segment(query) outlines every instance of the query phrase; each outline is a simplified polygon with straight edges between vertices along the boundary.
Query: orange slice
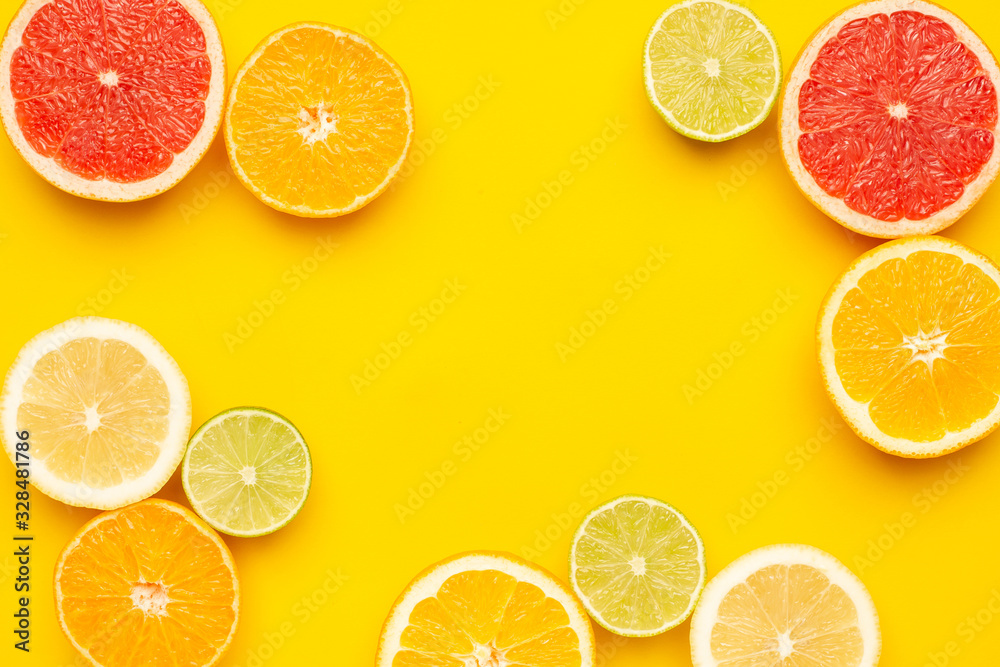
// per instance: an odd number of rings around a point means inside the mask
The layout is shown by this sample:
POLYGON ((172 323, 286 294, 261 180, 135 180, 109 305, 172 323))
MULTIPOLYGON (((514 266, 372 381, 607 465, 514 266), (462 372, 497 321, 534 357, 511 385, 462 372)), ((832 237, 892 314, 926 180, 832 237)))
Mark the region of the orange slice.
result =
POLYGON ((257 47, 240 68, 232 88, 225 118, 225 137, 230 160, 237 176, 254 195, 277 210, 305 217, 335 217, 360 209, 384 191, 401 169, 413 136, 413 115, 409 83, 399 66, 370 40, 352 31, 320 23, 297 23, 271 34, 257 47))
POLYGON ((48 496, 71 505, 110 510, 150 497, 165 484, 183 459, 191 424, 191 403, 187 381, 174 360, 149 333, 130 323, 97 317, 74 318, 37 335, 23 347, 6 376, 0 403, 0 437, 10 458, 16 463, 25 455, 17 451, 20 435, 27 431, 30 448, 31 483, 48 496))
POLYGON ((991 260, 957 242, 938 237, 915 237, 881 245, 857 259, 835 283, 821 308, 817 332, 820 365, 827 391, 844 418, 860 437, 886 452, 909 457, 931 457, 951 452, 987 436, 1000 422, 1000 270, 991 260))
POLYGON ((154 499, 99 515, 84 526, 63 550, 55 570, 55 594, 58 622, 68 638, 88 663, 97 667, 208 667, 218 664, 233 639, 239 616, 240 586, 233 558, 220 537, 190 511, 172 502, 154 499))
POLYGON ((376 667, 457 667, 509 665, 513 667, 592 667, 595 663, 595 644, 592 628, 582 605, 565 585, 545 570, 509 554, 484 552, 475 552, 452 557, 431 567, 416 577, 395 603, 384 625, 376 659, 376 667))

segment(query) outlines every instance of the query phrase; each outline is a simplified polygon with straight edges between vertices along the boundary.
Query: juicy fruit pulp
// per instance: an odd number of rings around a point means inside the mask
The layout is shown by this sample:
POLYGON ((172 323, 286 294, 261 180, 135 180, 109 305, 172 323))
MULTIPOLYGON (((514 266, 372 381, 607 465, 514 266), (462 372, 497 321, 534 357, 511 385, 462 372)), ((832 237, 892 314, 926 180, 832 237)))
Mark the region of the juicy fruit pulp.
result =
POLYGON ((201 667, 217 664, 232 639, 238 621, 239 585, 232 558, 222 540, 189 511, 173 503, 153 499, 100 515, 85 526, 65 550, 57 565, 55 579, 57 611, 61 625, 75 647, 100 667, 172 667, 180 664, 201 667))
POLYGON ((80 337, 41 357, 24 385, 22 402, 17 411, 17 424, 31 434, 33 456, 59 479, 80 483, 92 489, 106 489, 141 478, 153 467, 160 455, 160 446, 169 431, 170 394, 162 375, 137 349, 125 341, 80 337))
POLYGON ((383 632, 376 664, 382 667, 476 666, 481 667, 593 667, 594 636, 584 611, 566 588, 545 571, 508 555, 480 553, 460 556, 436 565, 415 580, 392 609, 383 632))
POLYGON ((401 165, 413 135, 409 87, 397 65, 363 36, 322 24, 297 24, 271 37, 247 60, 234 85, 227 114, 226 136, 231 160, 244 183, 266 203, 282 211, 310 216, 333 216, 356 210, 382 192, 401 165))
POLYGON ((818 665, 856 667, 862 664, 864 648, 856 605, 842 587, 834 583, 821 571, 808 565, 790 565, 780 564, 765 567, 755 572, 728 592, 721 601, 711 633, 712 654, 720 665, 739 665, 743 667, 814 667, 818 665))
POLYGON ((1000 287, 978 266, 952 253, 924 250, 884 261, 863 275, 843 299, 833 321, 832 340, 837 375, 850 398, 865 405, 874 426, 887 435, 915 442, 932 442, 968 428, 994 411, 1000 392, 1000 287))
POLYGON ((139 183, 163 173, 192 142, 204 123, 212 71, 203 29, 178 0, 53 0, 39 9, 29 22, 11 62, 10 83, 15 102, 17 124, 31 148, 72 174, 91 181, 106 180, 119 183, 139 183))
POLYGON ((243 536, 260 535, 277 530, 293 518, 301 508, 309 491, 311 468, 309 452, 301 436, 292 424, 278 415, 264 410, 248 408, 233 410, 213 418, 193 437, 184 461, 183 476, 184 485, 194 509, 215 528, 230 534, 243 536))
POLYGON ((915 11, 898 11, 890 14, 880 13, 850 21, 822 47, 799 93, 799 126, 798 153, 804 167, 827 194, 841 200, 853 211, 883 221, 924 220, 959 200, 990 159, 994 149, 998 115, 997 91, 979 59, 944 20, 915 11))
POLYGON ((614 632, 635 636, 654 634, 674 627, 689 615, 705 581, 704 552, 700 539, 687 522, 673 508, 653 499, 627 497, 609 503, 593 512, 585 521, 574 540, 571 553, 571 578, 574 588, 597 621, 614 632))
POLYGON ((781 76, 775 44, 744 8, 726 3, 705 1, 682 4, 668 11, 651 33, 646 50, 648 86, 652 97, 668 118, 698 138, 725 138, 749 129, 763 120, 775 100, 781 76))
POLYGON ((402 644, 406 650, 397 655, 393 665, 427 665, 429 656, 454 659, 463 656, 479 659, 481 664, 491 664, 479 658, 489 655, 495 660, 503 659, 507 663, 537 667, 552 665, 578 665, 580 661, 578 637, 568 628, 568 617, 561 604, 548 597, 537 587, 498 571, 474 571, 455 575, 445 581, 435 596, 420 603, 411 614, 410 625, 402 635, 402 644))

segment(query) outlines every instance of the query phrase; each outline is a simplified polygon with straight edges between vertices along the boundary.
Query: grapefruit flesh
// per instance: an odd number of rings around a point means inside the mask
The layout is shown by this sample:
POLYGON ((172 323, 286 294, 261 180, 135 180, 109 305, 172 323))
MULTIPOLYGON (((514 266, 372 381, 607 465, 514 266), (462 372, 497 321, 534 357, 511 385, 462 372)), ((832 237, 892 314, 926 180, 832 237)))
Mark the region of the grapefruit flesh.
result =
MULTIPOLYGON (((20 13, 32 12, 17 35, 8 34, 4 50, 8 52, 12 119, 28 150, 28 161, 57 185, 81 195, 102 199, 137 199, 162 191, 180 180, 204 152, 218 128, 221 117, 221 91, 212 91, 224 81, 224 63, 214 22, 199 0, 54 0, 45 3, 29 0, 20 13), (102 181, 125 187, 102 187, 102 181)), ((11 129, 5 108, 5 124, 11 129)))
MULTIPOLYGON (((797 65, 785 107, 794 104, 797 118, 792 133, 790 166, 799 183, 806 177, 822 192, 804 190, 822 209, 856 231, 887 237, 936 231, 953 222, 975 202, 994 178, 998 111, 996 63, 989 51, 961 21, 944 10, 924 4, 885 0, 854 8, 871 10, 850 13, 817 36, 815 45, 806 48, 797 65), (927 9, 891 11, 894 6, 927 9)), ((790 130, 783 118, 783 132, 790 130)))

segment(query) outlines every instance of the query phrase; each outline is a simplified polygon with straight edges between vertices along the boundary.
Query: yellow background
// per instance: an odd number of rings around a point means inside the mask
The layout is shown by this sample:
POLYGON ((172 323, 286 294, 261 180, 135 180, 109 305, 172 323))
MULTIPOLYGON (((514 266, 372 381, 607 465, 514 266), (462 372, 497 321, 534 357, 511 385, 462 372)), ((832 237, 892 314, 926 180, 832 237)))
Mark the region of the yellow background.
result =
MULTIPOLYGON (((1000 435, 939 461, 905 461, 879 453, 842 427, 822 389, 813 352, 817 306, 835 276, 875 241, 847 234, 800 196, 774 151, 775 116, 743 138, 721 145, 698 144, 671 132, 647 102, 641 80, 642 41, 669 1, 552 0, 506 3, 434 1, 212 0, 233 72, 262 36, 294 20, 319 20, 364 30, 401 63, 414 87, 418 139, 406 179, 361 212, 335 221, 307 221, 272 212, 230 178, 221 140, 182 184, 152 201, 130 205, 95 204, 60 193, 31 172, 5 140, 0 145, 1 232, 0 361, 6 367, 31 336, 85 310, 137 323, 160 340, 190 379, 195 427, 224 408, 264 405, 293 419, 310 443, 316 467, 312 493, 300 517, 272 537, 229 540, 244 582, 244 616, 226 666, 270 665, 371 665, 384 615, 412 575, 441 558, 469 549, 525 550, 563 579, 571 533, 564 515, 627 492, 657 496, 684 511, 705 537, 710 575, 753 547, 799 541, 829 550, 862 575, 882 615, 885 665, 923 666, 953 641, 951 666, 988 665, 1000 654, 1000 623, 959 626, 1000 593, 996 525, 1000 435), (360 393, 351 382, 393 340, 405 332, 413 341, 360 393), (565 361, 557 348, 610 298, 616 311, 565 361), (502 409, 510 418, 472 455, 454 444, 484 425, 491 409, 502 409), (518 231, 511 214, 526 215, 526 197, 548 205, 518 231), (448 280, 465 287, 442 311, 436 302, 448 280), (250 316, 274 291, 284 299, 268 317, 250 316), (412 490, 429 496, 412 515, 398 516, 412 490), (701 396, 685 393, 702 371, 716 376, 701 396), (670 259, 648 275, 640 269, 661 246, 670 259), (542 196, 564 169, 572 179, 554 199, 542 196), (311 261, 320 239, 338 246, 326 261, 311 261), (419 486, 445 467, 453 472, 439 489, 419 486), (619 280, 649 278, 627 300, 619 280), (723 370, 719 361, 736 341, 744 351, 723 370), (235 345, 241 318, 259 324, 235 345), (902 533, 892 526, 908 511, 914 516, 902 533), (421 328, 421 307, 441 313, 421 328)), ((32 654, 12 650, 10 548, 0 558, 1 659, 48 667, 76 664, 54 621, 50 579, 57 552, 93 512, 63 506, 33 493, 35 546, 32 654)), ((834 1, 756 0, 750 4, 773 29, 788 67, 808 35, 845 4, 834 1)), ((687 624, 658 638, 618 642, 600 629, 601 664, 625 667, 689 664, 687 624)), ((947 234, 993 256, 1000 252, 1000 192, 994 190, 947 234)), ((947 2, 994 46, 1000 45, 1000 8, 992 1, 947 2)), ((3 482, 3 544, 11 544, 14 476, 5 466, 3 482)), ((183 501, 178 474, 159 496, 183 501)))

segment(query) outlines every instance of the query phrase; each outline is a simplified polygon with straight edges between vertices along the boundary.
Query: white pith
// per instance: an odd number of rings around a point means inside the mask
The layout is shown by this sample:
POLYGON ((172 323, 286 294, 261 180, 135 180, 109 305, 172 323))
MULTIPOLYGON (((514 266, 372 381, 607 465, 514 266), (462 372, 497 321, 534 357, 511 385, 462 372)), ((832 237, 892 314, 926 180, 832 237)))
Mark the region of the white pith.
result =
MULTIPOLYGON (((671 126, 685 136, 709 142, 720 142, 743 135, 758 126, 766 119, 774 105, 781 89, 782 71, 779 49, 771 32, 752 11, 746 7, 723 0, 686 0, 670 7, 657 19, 646 40, 644 47, 644 79, 647 96, 658 112, 671 126), (704 2, 708 2, 742 14, 753 21, 758 31, 764 35, 772 48, 776 75, 774 89, 767 100, 761 113, 758 117, 723 134, 717 135, 689 128, 680 123, 673 114, 660 103, 655 91, 650 52, 650 46, 654 36, 660 29, 664 21, 676 11, 704 2)), ((718 76, 719 64, 716 59, 712 58, 705 62, 706 72, 711 76, 718 76)))
MULTIPOLYGON (((223 44, 215 21, 207 7, 199 0, 176 0, 186 9, 203 29, 212 70, 209 93, 205 101, 206 113, 202 126, 188 147, 180 153, 174 155, 171 165, 162 173, 152 178, 134 183, 116 183, 106 180, 89 180, 66 171, 52 158, 43 157, 33 149, 23 135, 16 119, 14 98, 9 85, 0 87, 0 119, 9 138, 17 151, 37 173, 59 189, 84 198, 113 202, 137 201, 161 194, 179 183, 199 162, 215 138, 221 125, 225 100, 226 72, 223 44)), ((0 75, 9 78, 12 57, 22 42, 22 34, 33 16, 52 0, 26 0, 9 26, 0 49, 0 75)), ((117 74, 105 72, 102 80, 117 82, 117 74)))
MULTIPOLYGON (((451 577, 462 572, 492 570, 505 573, 517 580, 534 585, 562 605, 569 617, 570 627, 578 637, 581 656, 579 667, 594 667, 595 642, 592 627, 584 609, 567 588, 546 571, 508 555, 483 552, 465 554, 439 563, 417 577, 400 597, 392 609, 383 628, 376 660, 376 667, 392 667, 395 655, 403 649, 400 643, 401 636, 416 605, 423 600, 435 596, 445 581, 451 577)), ((506 667, 510 665, 496 648, 486 645, 479 646, 462 667, 506 667)))
POLYGON ((149 497, 161 489, 182 461, 191 424, 191 401, 187 382, 176 363, 152 336, 136 325, 98 317, 84 317, 69 320, 36 336, 22 348, 7 374, 0 400, 0 423, 4 448, 12 461, 16 461, 14 434, 19 431, 17 420, 18 408, 23 401, 24 385, 38 361, 45 355, 78 338, 89 338, 121 340, 138 350, 160 374, 168 389, 170 404, 168 433, 161 446, 160 454, 153 466, 141 477, 106 489, 95 489, 59 478, 49 471, 43 460, 31 459, 31 483, 45 494, 69 505, 101 509, 114 509, 149 497))
MULTIPOLYGON (((718 609, 725 596, 736 586, 744 582, 757 571, 773 565, 805 565, 819 570, 834 584, 840 587, 855 604, 864 651, 859 667, 876 667, 881 651, 881 634, 877 611, 869 593, 860 579, 837 559, 823 551, 811 546, 792 544, 785 544, 760 548, 737 559, 712 579, 706 587, 692 619, 690 638, 693 667, 716 667, 721 664, 712 654, 711 645, 712 631, 718 617, 718 609)), ((775 636, 780 651, 790 653, 793 649, 790 638, 775 636)))
MULTIPOLYGON (((185 454, 182 466, 182 482, 187 498, 195 512, 215 529, 227 534, 239 537, 256 537, 274 532, 286 525, 297 516, 306 502, 311 484, 312 470, 311 453, 300 432, 290 421, 271 411, 259 408, 233 408, 213 417, 198 429, 192 437, 185 454), (238 530, 226 525, 207 512, 201 499, 195 492, 190 482, 192 454, 200 447, 204 446, 204 435, 209 431, 219 427, 227 419, 242 417, 265 417, 283 425, 295 434, 296 440, 305 454, 306 466, 305 492, 296 507, 292 508, 286 516, 272 525, 259 527, 252 530, 238 530)), ((247 485, 256 485, 258 481, 255 467, 246 464, 238 473, 241 482, 247 485)))
MULTIPOLYGON (((414 121, 411 90, 406 77, 398 65, 383 51, 365 37, 351 31, 323 23, 301 22, 286 27, 270 35, 256 47, 240 68, 232 84, 225 115, 224 132, 228 155, 234 171, 242 183, 261 201, 277 210, 305 217, 337 217, 360 209, 385 191, 401 170, 409 152, 414 133, 414 121), (265 193, 255 186, 237 159, 231 121, 231 113, 242 81, 268 47, 289 33, 303 29, 313 29, 326 31, 339 37, 349 39, 367 48, 377 57, 388 64, 402 83, 406 98, 407 136, 405 145, 398 160, 389 170, 384 180, 367 193, 356 195, 355 200, 345 207, 332 209, 316 209, 301 205, 291 205, 265 193)), ((300 132, 307 143, 323 140, 336 128, 336 118, 331 116, 326 122, 309 122, 300 116, 303 126, 300 132)))
MULTIPOLYGON (((152 503, 181 516, 218 547, 226 566, 231 573, 234 596, 233 608, 234 614, 232 629, 224 644, 218 648, 212 659, 202 667, 214 667, 219 664, 232 643, 239 625, 241 588, 235 563, 231 553, 221 538, 187 509, 170 501, 151 499, 143 502, 152 503)), ((63 550, 56 564, 54 588, 57 617, 61 630, 82 658, 92 667, 107 667, 102 663, 97 661, 72 633, 65 619, 66 613, 64 608, 65 596, 63 592, 61 575, 68 557, 80 544, 88 533, 108 521, 116 521, 120 512, 130 509, 126 507, 113 511, 102 513, 84 525, 63 550)), ((146 613, 142 606, 147 606, 150 612, 154 610, 153 600, 139 601, 133 588, 132 602, 146 613)), ((155 602, 162 603, 163 599, 157 595, 155 602)), ((167 612, 165 607, 159 611, 167 612)), ((159 586, 160 582, 151 582, 159 586)))
MULTIPOLYGON (((833 323, 845 296, 865 274, 888 260, 905 258, 915 252, 924 250, 951 254, 978 268, 1000 286, 1000 270, 989 259, 954 241, 940 237, 932 236, 903 239, 881 245, 858 258, 831 288, 822 307, 818 327, 819 358, 824 382, 838 409, 855 432, 868 442, 887 452, 907 457, 938 456, 974 442, 988 434, 1000 424, 1000 403, 988 414, 964 430, 948 432, 940 441, 918 442, 887 435, 880 430, 870 416, 867 403, 856 401, 848 395, 836 370, 834 348, 832 338, 833 323)), ((911 363, 931 363, 944 352, 941 346, 942 332, 928 332, 907 340, 914 353, 911 363)))
MULTIPOLYGON (((601 626, 617 634, 625 636, 645 637, 657 635, 675 627, 687 619, 694 609, 703 590, 707 575, 704 545, 698 532, 682 513, 668 504, 653 498, 634 495, 626 495, 612 500, 594 509, 583 519, 575 534, 571 545, 569 558, 570 570, 570 581, 574 591, 592 618, 601 626), (693 536, 698 548, 698 563, 700 570, 699 583, 685 610, 659 627, 639 632, 617 627, 606 620, 581 590, 577 582, 577 550, 580 539, 587 531, 587 527, 596 516, 612 509, 623 502, 640 502, 662 509, 675 516, 684 528, 693 536)), ((645 574, 645 559, 637 556, 629 561, 634 573, 638 576, 645 574)))
MULTIPOLYGON (((935 233, 954 223, 978 201, 995 179, 1000 169, 1000 141, 995 143, 993 153, 975 181, 965 186, 965 191, 957 201, 923 220, 902 219, 896 222, 885 222, 853 210, 845 202, 826 193, 818 184, 802 163, 798 151, 798 140, 802 133, 799 124, 799 97, 802 86, 809 78, 811 68, 822 47, 850 21, 875 14, 902 11, 915 11, 944 20, 951 26, 960 40, 974 52, 996 88, 1000 92, 1000 67, 992 53, 979 37, 957 16, 940 6, 920 0, 876 0, 851 7, 833 19, 814 36, 800 54, 788 76, 780 107, 779 133, 783 157, 797 185, 816 206, 835 221, 857 233, 880 238, 894 238, 935 233)), ((897 117, 904 117, 905 106, 888 110, 897 117)))

